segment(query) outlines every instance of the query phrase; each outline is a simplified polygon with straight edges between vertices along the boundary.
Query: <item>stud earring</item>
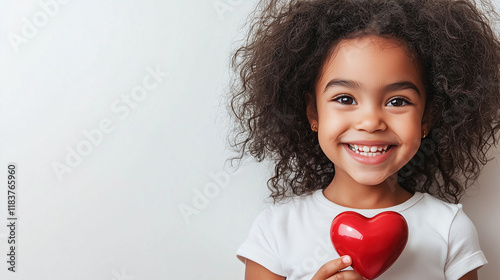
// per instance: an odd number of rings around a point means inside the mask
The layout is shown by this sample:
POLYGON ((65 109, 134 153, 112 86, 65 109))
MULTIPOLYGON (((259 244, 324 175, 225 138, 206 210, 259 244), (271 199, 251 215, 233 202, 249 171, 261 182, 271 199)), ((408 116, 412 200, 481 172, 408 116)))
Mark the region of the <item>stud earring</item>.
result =
POLYGON ((317 125, 315 124, 313 124, 311 128, 314 132, 317 132, 318 130, 317 125))
POLYGON ((423 133, 423 137, 421 138, 426 138, 427 134, 427 133, 424 129, 423 133))

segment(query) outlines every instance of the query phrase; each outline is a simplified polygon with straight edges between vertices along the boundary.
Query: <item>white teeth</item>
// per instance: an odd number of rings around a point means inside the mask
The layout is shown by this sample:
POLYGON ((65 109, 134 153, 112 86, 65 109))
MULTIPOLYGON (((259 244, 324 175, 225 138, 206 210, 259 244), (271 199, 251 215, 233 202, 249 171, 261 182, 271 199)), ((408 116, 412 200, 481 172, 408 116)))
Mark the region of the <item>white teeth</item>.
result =
POLYGON ((352 144, 348 144, 349 148, 358 154, 360 154, 366 156, 375 156, 383 154, 387 151, 389 146, 387 145, 383 147, 377 146, 359 146, 355 144, 351 145, 352 144))
POLYGON ((375 153, 370 153, 360 152, 362 153, 358 153, 364 156, 372 157, 373 156, 381 155, 382 153, 379 152, 375 153))

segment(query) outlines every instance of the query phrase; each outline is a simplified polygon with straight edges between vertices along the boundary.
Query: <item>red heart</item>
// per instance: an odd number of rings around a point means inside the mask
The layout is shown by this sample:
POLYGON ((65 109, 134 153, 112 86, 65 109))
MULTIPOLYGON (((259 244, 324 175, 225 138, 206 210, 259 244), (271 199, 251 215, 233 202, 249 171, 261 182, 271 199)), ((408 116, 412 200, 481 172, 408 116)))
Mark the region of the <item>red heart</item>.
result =
POLYGON ((340 256, 347 255, 351 256, 352 260, 352 267, 364 277, 371 280, 379 276, 383 273, 395 262, 402 252, 407 242, 408 236, 408 226, 404 217, 398 213, 390 211, 383 212, 371 218, 367 218, 355 212, 349 211, 338 215, 333 219, 330 231, 331 240, 334 247, 340 256))

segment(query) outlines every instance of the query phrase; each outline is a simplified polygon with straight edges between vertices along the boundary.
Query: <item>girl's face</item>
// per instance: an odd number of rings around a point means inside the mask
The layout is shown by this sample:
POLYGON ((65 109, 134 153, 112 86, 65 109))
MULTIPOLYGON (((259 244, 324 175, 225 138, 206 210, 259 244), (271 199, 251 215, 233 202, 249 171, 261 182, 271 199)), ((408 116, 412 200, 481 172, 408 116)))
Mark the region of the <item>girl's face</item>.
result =
POLYGON ((335 47, 321 69, 320 76, 315 88, 316 104, 308 102, 308 117, 311 123, 318 126, 319 143, 324 153, 335 165, 336 179, 352 180, 364 185, 379 185, 404 166, 417 153, 423 133, 427 126, 423 121, 424 109, 426 94, 421 71, 415 60, 410 57, 406 46, 393 39, 388 39, 376 36, 367 36, 359 38, 342 40, 335 47))

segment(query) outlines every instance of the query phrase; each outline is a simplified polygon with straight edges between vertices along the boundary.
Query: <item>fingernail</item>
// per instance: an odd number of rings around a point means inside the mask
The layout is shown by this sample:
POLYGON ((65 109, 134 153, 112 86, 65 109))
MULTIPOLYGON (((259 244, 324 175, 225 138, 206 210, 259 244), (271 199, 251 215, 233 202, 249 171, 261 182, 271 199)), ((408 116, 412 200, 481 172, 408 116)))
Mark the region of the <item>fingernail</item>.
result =
POLYGON ((344 256, 342 259, 343 263, 348 264, 352 261, 351 260, 350 256, 344 256))

